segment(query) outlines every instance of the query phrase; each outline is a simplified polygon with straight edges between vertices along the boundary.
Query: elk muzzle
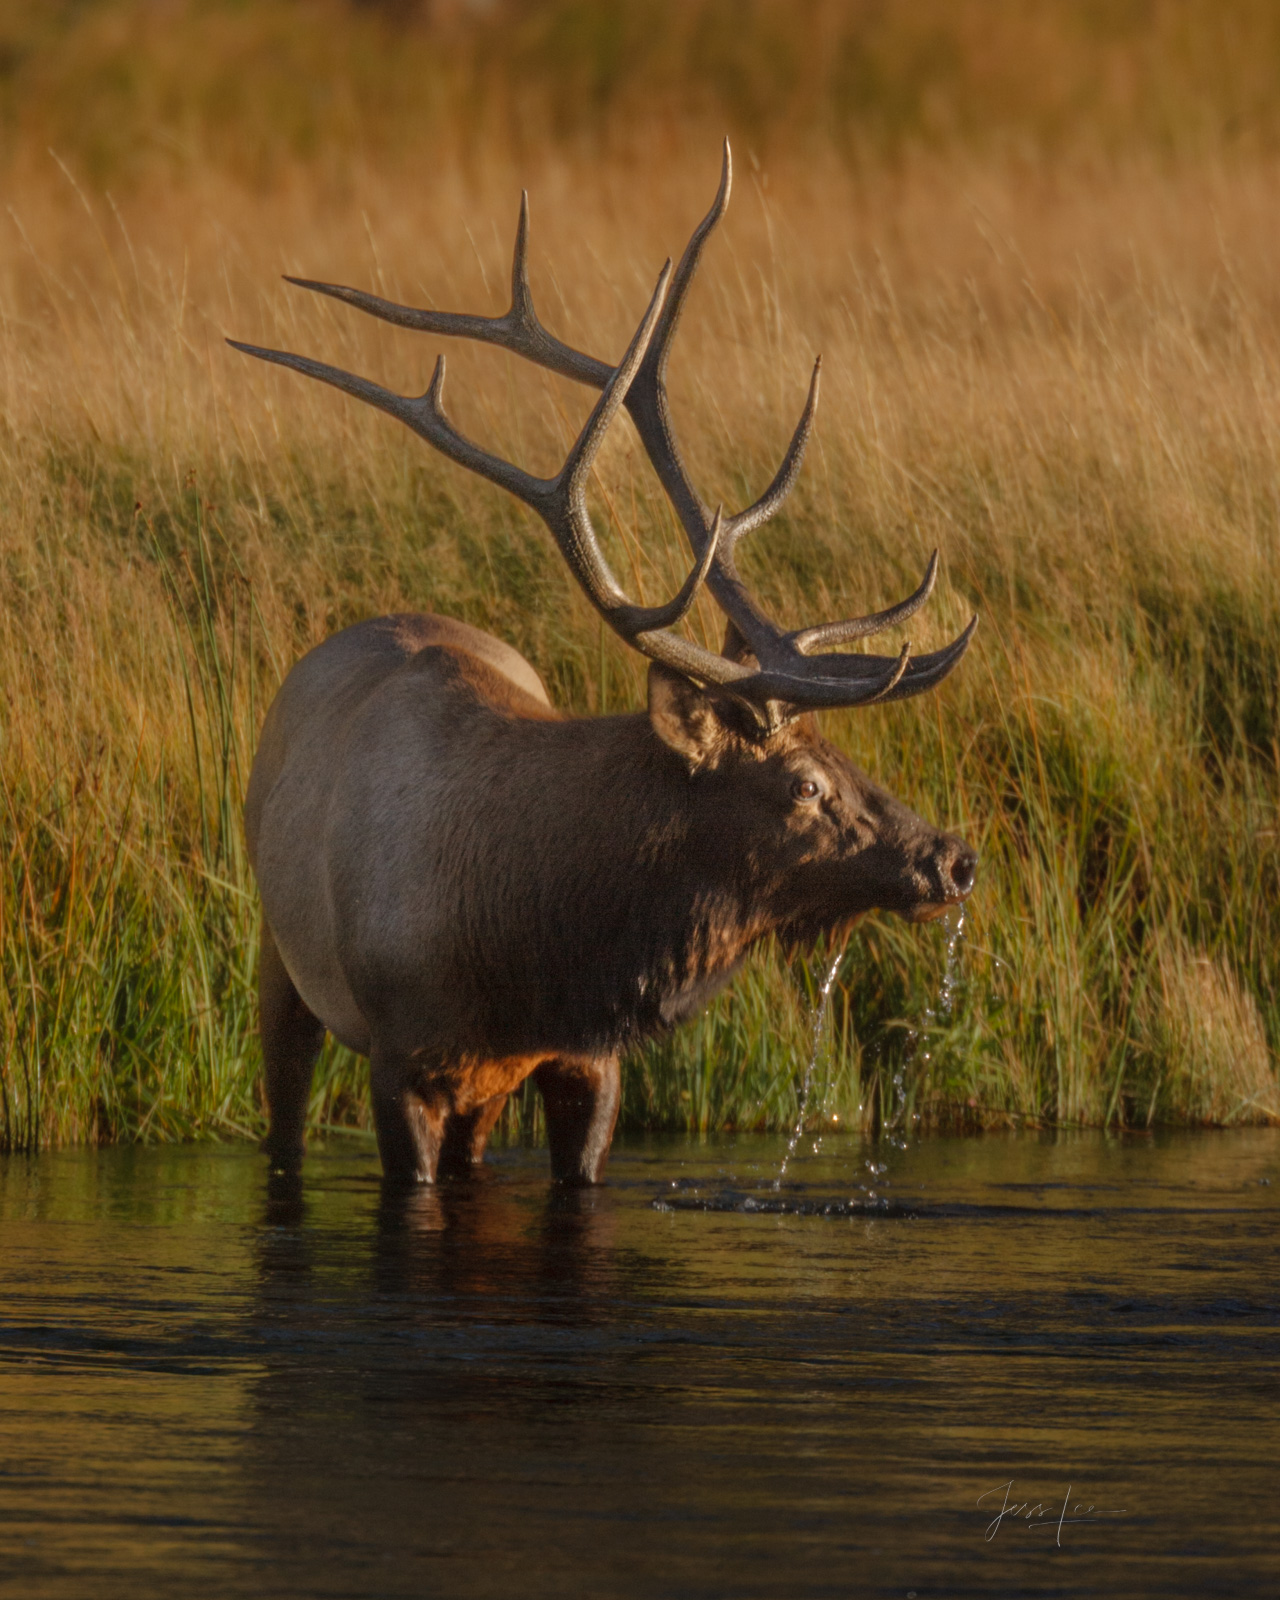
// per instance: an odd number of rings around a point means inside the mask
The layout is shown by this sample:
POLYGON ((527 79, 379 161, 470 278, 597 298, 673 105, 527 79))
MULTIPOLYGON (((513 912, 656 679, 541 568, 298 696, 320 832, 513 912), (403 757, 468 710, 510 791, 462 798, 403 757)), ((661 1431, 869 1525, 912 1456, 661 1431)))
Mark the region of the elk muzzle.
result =
POLYGON ((918 922, 933 920, 943 915, 952 907, 963 903, 971 893, 976 878, 977 852, 957 836, 942 833, 926 861, 919 863, 916 873, 922 897, 901 912, 909 921, 918 922))

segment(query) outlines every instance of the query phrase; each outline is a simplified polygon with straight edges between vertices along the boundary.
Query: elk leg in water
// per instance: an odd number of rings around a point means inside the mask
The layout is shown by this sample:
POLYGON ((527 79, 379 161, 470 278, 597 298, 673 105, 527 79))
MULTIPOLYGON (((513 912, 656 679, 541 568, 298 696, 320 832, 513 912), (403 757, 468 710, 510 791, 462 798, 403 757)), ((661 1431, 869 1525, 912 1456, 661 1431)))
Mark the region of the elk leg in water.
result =
POLYGON ((325 1027, 304 1004, 285 968, 265 918, 261 924, 259 979, 259 1020, 264 1063, 264 1079, 269 1112, 269 1133, 263 1145, 275 1167, 295 1172, 301 1164, 310 1091, 314 1067, 325 1036, 325 1027))
POLYGON ((384 1053, 376 1043, 371 1052, 371 1076, 372 1106, 378 1147, 385 1179, 390 1183, 433 1183, 445 1135, 448 1101, 443 1095, 425 1095, 414 1088, 414 1072, 402 1056, 384 1053))
POLYGON ((547 1123, 553 1179, 557 1182, 577 1186, 602 1182, 620 1102, 620 1070, 617 1056, 594 1058, 556 1058, 542 1064, 532 1074, 542 1096, 547 1123))
POLYGON ((482 1160, 487 1141, 505 1106, 508 1097, 504 1092, 465 1113, 456 1112, 447 1117, 437 1163, 436 1175, 439 1179, 464 1176, 482 1160))

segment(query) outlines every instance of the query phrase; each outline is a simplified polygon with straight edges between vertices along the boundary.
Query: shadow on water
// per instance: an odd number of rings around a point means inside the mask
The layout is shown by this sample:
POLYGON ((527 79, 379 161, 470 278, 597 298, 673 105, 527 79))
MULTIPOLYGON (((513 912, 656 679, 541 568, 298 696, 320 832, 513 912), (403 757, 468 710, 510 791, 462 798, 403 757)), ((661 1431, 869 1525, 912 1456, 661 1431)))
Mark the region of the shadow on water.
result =
POLYGON ((889 1152, 875 1202, 856 1190, 867 1147, 831 1139, 774 1188, 785 1139, 623 1145, 605 1190, 560 1195, 549 1188, 540 1152, 502 1152, 475 1182, 385 1196, 370 1149, 337 1143, 311 1157, 302 1183, 268 1185, 257 1154, 234 1147, 65 1154, 0 1166, 0 1594, 86 1599, 112 1595, 786 1597, 1275 1594, 1280 1521, 1271 1487, 1280 1400, 1276 1229, 1280 1136, 1259 1132, 1127 1142, 1096 1137, 932 1140, 889 1152))

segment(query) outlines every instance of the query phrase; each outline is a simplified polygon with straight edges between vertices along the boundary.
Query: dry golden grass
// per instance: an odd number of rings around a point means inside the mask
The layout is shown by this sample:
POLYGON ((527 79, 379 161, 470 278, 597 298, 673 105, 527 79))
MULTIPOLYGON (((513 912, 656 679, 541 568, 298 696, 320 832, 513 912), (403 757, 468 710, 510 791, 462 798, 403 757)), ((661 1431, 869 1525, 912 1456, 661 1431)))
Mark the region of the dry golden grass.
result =
MULTIPOLYGON (((964 830, 984 851, 955 1008, 922 1051, 902 1041, 937 989, 943 942, 929 931, 873 925, 847 965, 824 1107, 871 1126, 891 1109, 893 1068, 909 1050, 911 1108, 923 1115, 1084 1123, 1274 1117, 1280 905, 1277 847, 1280 476, 1280 216, 1276 164, 1265 155, 1055 160, 950 149, 852 168, 829 145, 739 160, 735 198, 680 333, 672 372, 675 409, 703 495, 737 505, 767 481, 799 409, 813 353, 825 356, 818 438, 787 514, 756 538, 746 565, 762 596, 788 619, 879 606, 911 584, 935 544, 945 573, 917 643, 948 637, 976 605, 984 625, 958 676, 927 701, 827 719, 866 767, 936 820, 964 830)), ((554 331, 607 357, 621 350, 659 271, 711 199, 719 153, 696 124, 665 123, 663 161, 593 160, 565 145, 384 168, 349 150, 341 170, 275 158, 268 186, 215 161, 137 173, 113 200, 78 166, 21 146, 0 238, 0 944, 0 1141, 252 1129, 259 1118, 252 1033, 253 899, 236 820, 257 723, 281 671, 307 646, 354 618, 397 608, 441 609, 488 626, 529 654, 561 703, 581 712, 641 703, 641 667, 602 633, 525 512, 439 459, 390 419, 226 350, 225 334, 303 351, 409 390, 421 387, 439 346, 281 285, 283 271, 353 283, 417 304, 497 311, 503 302, 519 188, 532 191, 534 295, 554 331)), ((702 1023, 630 1064, 626 1115, 648 1125, 786 1122, 809 1026, 770 954, 702 1023)), ((534 470, 551 469, 591 398, 495 352, 451 347, 447 403, 465 431, 534 470)), ((599 504, 621 566, 650 599, 670 590, 686 559, 634 441, 621 426, 600 469, 599 504)), ((360 1072, 328 1059, 315 1100, 320 1122, 364 1117, 360 1072)), ((709 642, 720 630, 706 602, 691 624, 709 642)))
POLYGON ((1196 954, 1180 941, 1173 940, 1160 952, 1156 982, 1148 991, 1143 1020, 1145 1038, 1154 1067, 1147 1096, 1147 1121, 1225 1124, 1258 1119, 1258 1114, 1280 1121, 1280 1102, 1274 1069, 1258 1005, 1225 961, 1196 954))

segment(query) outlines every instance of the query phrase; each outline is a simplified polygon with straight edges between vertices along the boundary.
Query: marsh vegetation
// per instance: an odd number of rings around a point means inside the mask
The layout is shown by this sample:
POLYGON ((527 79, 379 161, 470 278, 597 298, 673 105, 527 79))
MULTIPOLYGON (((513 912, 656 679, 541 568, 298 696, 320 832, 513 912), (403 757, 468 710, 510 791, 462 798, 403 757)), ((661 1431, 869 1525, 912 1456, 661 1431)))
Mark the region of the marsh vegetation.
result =
MULTIPOLYGON (((609 4, 510 8, 518 24, 335 5, 101 4, 0 11, 5 204, 0 260, 0 1145, 260 1131, 253 993, 256 911, 238 814, 259 720, 287 664, 334 629, 380 611, 439 609, 499 633, 535 662, 557 703, 578 714, 642 705, 642 666, 603 632, 532 517, 377 414, 226 350, 224 334, 315 354, 404 390, 421 390, 439 346, 286 287, 281 272, 356 284, 410 304, 501 311, 520 188, 531 191, 533 289, 549 327, 602 356, 617 357, 663 263, 711 200, 724 127, 735 131, 739 182, 674 349, 672 395, 703 496, 737 506, 767 483, 799 410, 813 353, 825 357, 817 440, 788 508, 742 556, 754 587, 783 619, 869 610, 912 588, 935 544, 944 556, 938 595, 912 632, 922 649, 952 637, 976 606, 983 626, 963 669, 929 699, 826 717, 829 732, 889 789, 982 852, 953 1006, 922 1045, 911 1033, 938 989, 946 937, 883 920, 859 928, 842 971, 815 1114, 870 1128, 894 1110, 893 1075, 903 1069, 907 1115, 946 1125, 1222 1123, 1280 1117, 1280 732, 1280 299, 1275 27, 1265 7, 1234 7, 1230 48, 1207 49, 1222 8, 1186 2, 1105 27, 1086 6, 948 9, 806 8, 803 59, 864 60, 843 100, 833 77, 773 82, 778 7, 756 6, 719 70, 704 65, 720 9, 707 3, 646 54, 609 4), (1009 55, 972 45, 983 9, 1009 55)), ((790 1124, 810 1037, 806 996, 824 965, 768 949, 699 1022, 628 1061, 623 1125, 697 1130, 790 1124)), ((493 351, 449 348, 451 410, 466 432, 535 471, 557 463, 593 397, 493 351)), ((617 563, 647 600, 673 592, 688 559, 636 441, 620 426, 600 462, 596 503, 617 563)), ((363 1066, 330 1050, 316 1079, 315 1125, 366 1125, 363 1066)), ((709 601, 689 623, 713 647, 719 630, 709 601)), ((531 1099, 510 1110, 512 1130, 537 1123, 531 1099)))

